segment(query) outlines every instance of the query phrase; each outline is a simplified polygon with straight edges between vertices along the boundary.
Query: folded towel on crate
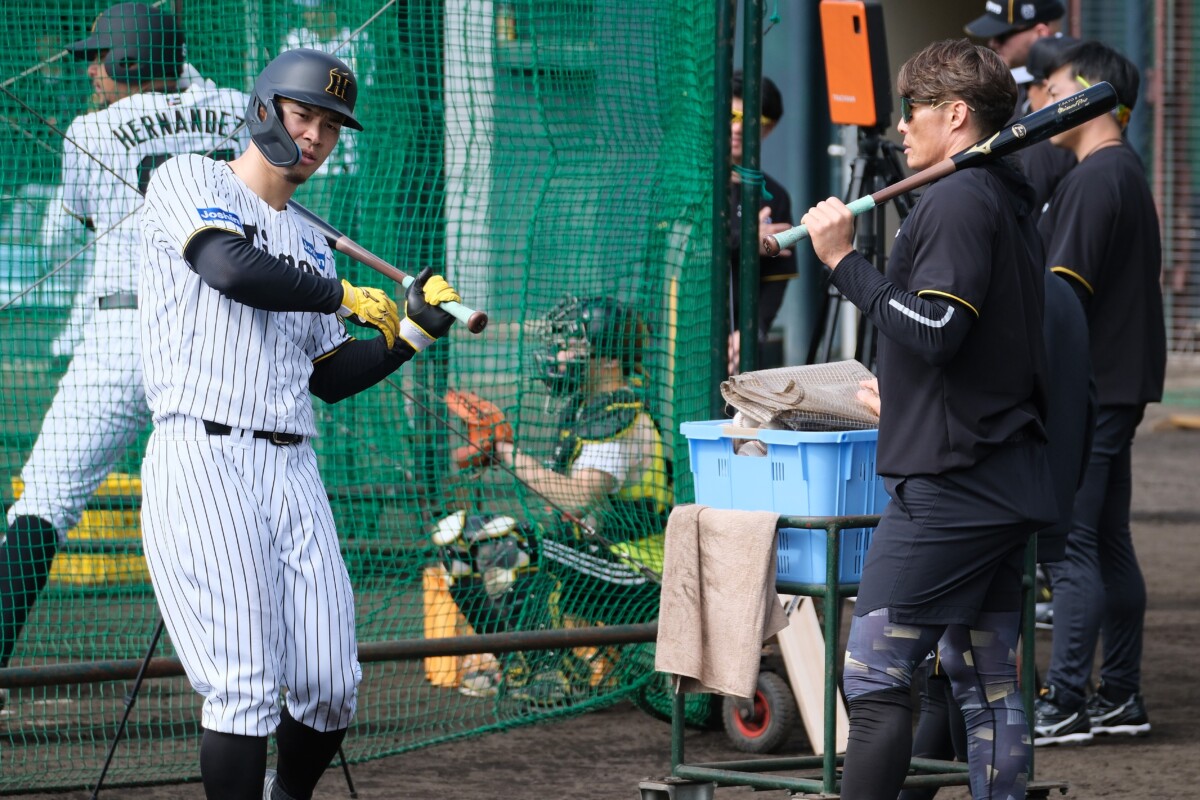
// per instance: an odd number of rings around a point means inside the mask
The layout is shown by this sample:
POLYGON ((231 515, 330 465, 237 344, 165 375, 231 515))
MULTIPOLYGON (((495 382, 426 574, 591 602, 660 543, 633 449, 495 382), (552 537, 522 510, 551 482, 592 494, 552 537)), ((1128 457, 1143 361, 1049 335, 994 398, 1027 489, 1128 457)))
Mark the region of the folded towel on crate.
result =
POLYGON ((680 676, 679 690, 689 692, 713 692, 745 698, 754 697, 763 642, 789 624, 775 590, 777 512, 716 509, 701 505, 681 505, 673 509, 667 524, 655 664, 656 670, 680 676))

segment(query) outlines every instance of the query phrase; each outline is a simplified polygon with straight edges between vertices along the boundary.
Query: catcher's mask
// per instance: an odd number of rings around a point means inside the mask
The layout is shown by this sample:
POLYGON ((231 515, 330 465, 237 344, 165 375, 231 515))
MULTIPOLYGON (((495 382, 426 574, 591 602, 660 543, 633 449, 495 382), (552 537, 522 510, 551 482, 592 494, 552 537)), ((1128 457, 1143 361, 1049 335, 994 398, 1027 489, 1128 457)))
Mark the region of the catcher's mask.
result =
POLYGON ((357 93, 357 83, 351 70, 344 62, 330 54, 308 48, 299 48, 281 53, 265 67, 256 80, 247 108, 246 119, 254 143, 269 163, 279 167, 293 166, 300 160, 300 150, 285 127, 279 107, 279 99, 287 99, 341 114, 344 127, 362 131, 362 126, 353 116, 357 93))
POLYGON ((611 297, 578 298, 566 296, 547 314, 543 328, 544 344, 534 351, 534 368, 537 375, 550 389, 553 394, 566 395, 577 393, 583 386, 593 359, 619 360, 624 376, 631 378, 642 372, 642 354, 647 330, 638 316, 611 297))

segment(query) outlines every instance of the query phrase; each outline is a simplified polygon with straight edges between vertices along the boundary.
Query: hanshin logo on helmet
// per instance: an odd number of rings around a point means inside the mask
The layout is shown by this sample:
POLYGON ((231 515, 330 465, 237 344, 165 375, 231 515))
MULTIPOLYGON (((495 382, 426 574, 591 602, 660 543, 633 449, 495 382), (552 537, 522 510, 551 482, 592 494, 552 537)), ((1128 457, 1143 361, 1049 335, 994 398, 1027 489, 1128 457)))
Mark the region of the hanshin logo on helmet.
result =
POLYGON ((347 72, 342 71, 335 67, 329 70, 329 82, 325 89, 326 92, 338 98, 339 100, 346 101, 346 95, 347 91, 353 84, 353 76, 347 72))

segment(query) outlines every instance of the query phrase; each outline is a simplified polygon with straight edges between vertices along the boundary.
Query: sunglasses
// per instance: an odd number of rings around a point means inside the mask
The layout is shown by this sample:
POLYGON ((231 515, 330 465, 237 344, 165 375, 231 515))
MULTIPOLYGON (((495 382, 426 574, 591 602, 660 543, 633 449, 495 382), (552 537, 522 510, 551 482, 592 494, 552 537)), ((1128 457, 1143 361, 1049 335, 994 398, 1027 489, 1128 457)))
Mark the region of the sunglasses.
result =
MULTIPOLYGON (((935 99, 916 99, 902 96, 900 97, 901 113, 901 117, 906 124, 911 123, 913 115, 913 106, 919 104, 928 104, 934 110, 949 103, 956 102, 952 99, 944 100, 939 102, 935 99)), ((970 110, 974 112, 974 108, 967 105, 970 110)))
MULTIPOLYGON (((733 109, 731 112, 731 122, 733 123, 744 124, 744 114, 742 110, 733 109)), ((773 123, 775 121, 764 115, 760 117, 760 124, 764 127, 773 123)))

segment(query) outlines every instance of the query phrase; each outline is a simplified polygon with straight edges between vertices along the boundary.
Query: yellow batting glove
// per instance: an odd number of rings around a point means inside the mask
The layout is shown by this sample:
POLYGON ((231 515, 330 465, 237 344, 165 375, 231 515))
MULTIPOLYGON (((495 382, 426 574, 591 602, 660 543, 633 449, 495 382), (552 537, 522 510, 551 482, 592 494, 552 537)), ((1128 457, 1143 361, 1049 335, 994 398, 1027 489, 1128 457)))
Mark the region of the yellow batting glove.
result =
POLYGON ((439 274, 430 277, 422 288, 425 300, 428 304, 437 305, 451 301, 460 302, 461 298, 455 289, 439 274))
POLYGON ((343 279, 341 283, 343 288, 343 296, 341 306, 337 312, 338 316, 362 327, 369 327, 379 331, 385 338, 387 346, 391 350, 400 331, 400 318, 397 306, 382 290, 364 287, 356 287, 343 279))

